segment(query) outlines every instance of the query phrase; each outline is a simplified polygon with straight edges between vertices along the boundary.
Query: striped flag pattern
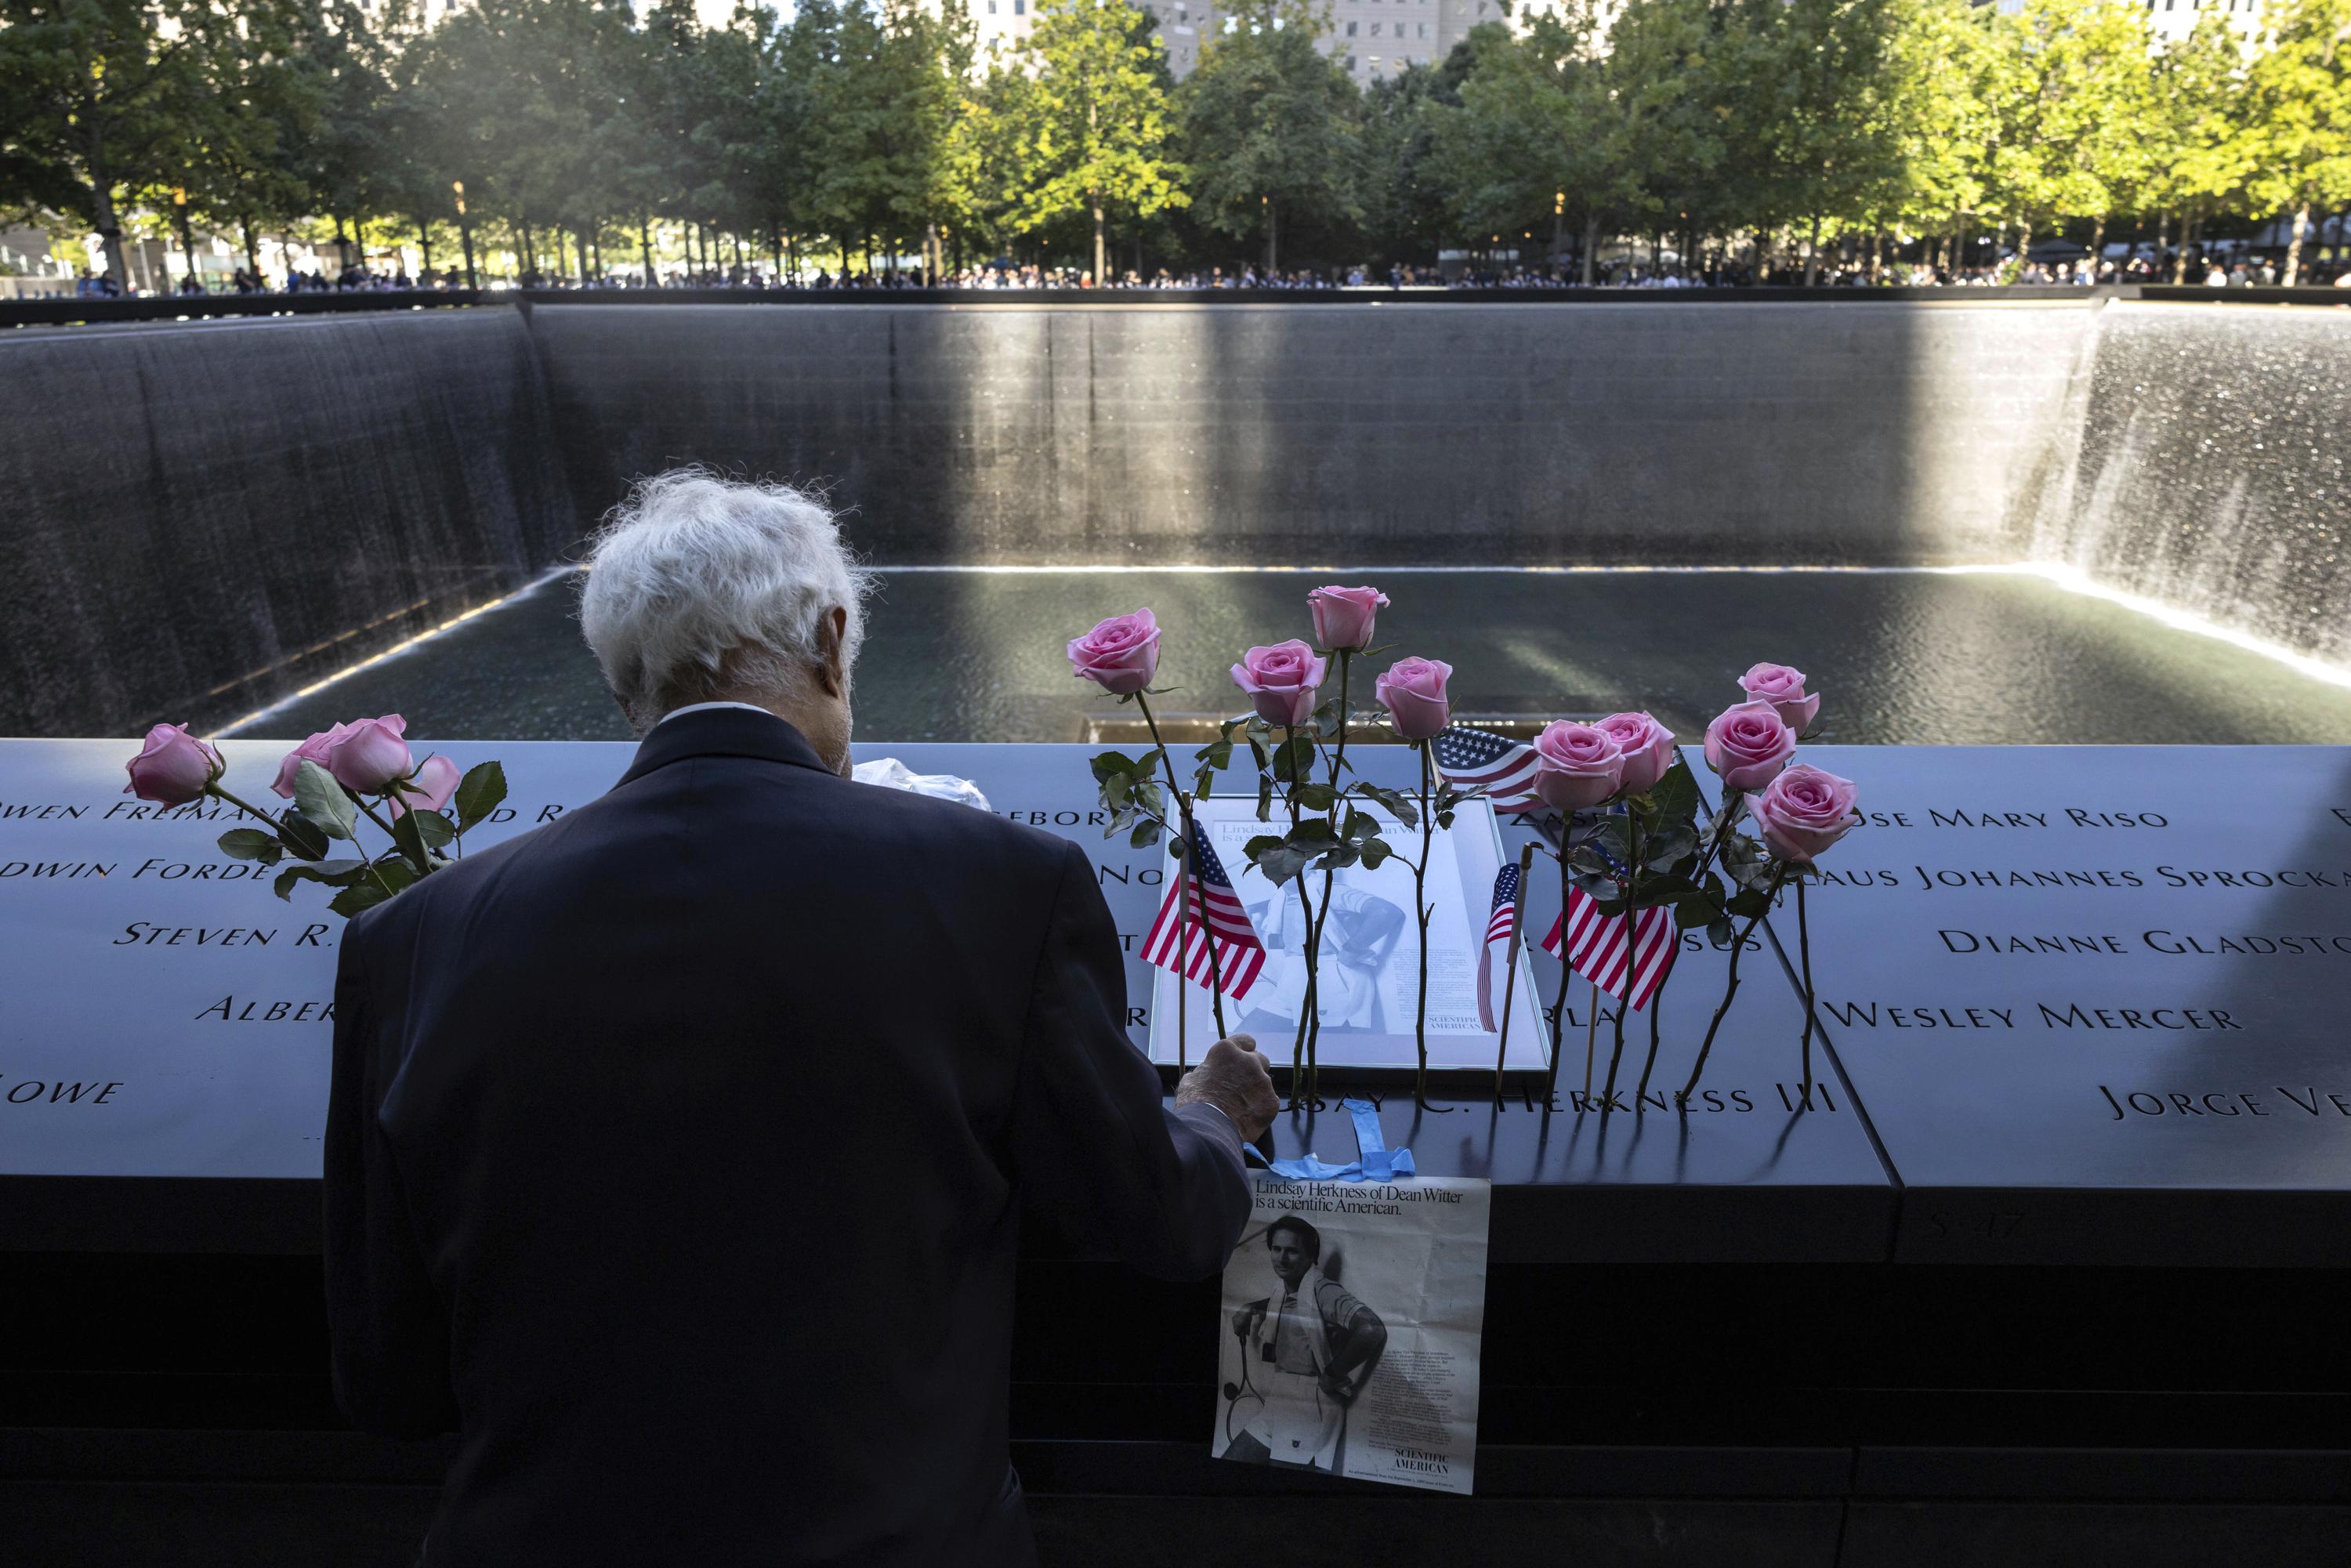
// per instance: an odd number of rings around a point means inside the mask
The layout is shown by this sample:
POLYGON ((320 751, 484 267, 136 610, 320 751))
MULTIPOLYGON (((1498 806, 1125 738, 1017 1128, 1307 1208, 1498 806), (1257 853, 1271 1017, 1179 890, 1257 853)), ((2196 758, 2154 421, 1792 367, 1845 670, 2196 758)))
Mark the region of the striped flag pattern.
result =
POLYGON ((1246 995, 1263 967, 1267 955, 1221 862, 1195 824, 1190 839, 1192 852, 1186 858, 1147 935, 1143 954, 1147 961, 1206 987, 1220 977, 1224 994, 1237 999, 1246 995), (1206 904, 1208 929, 1215 936, 1213 969, 1210 942, 1202 939, 1199 920, 1202 901, 1206 904))
POLYGON ((1510 952, 1507 943, 1514 933, 1520 883, 1519 866, 1512 863, 1502 866, 1495 881, 1489 922, 1479 957, 1478 997, 1481 1026, 1489 1033, 1499 1030, 1492 1010, 1491 957, 1495 943, 1505 943, 1504 954, 1510 952))
MULTIPOLYGON (((1541 945, 1546 952, 1559 957, 1565 946, 1565 961, 1572 969, 1613 997, 1625 998, 1628 958, 1624 915, 1602 916, 1596 902, 1578 888, 1569 888, 1566 912, 1556 920, 1541 945)), ((1636 913, 1633 931, 1638 956, 1628 965, 1632 972, 1631 1007, 1636 1011, 1646 1007, 1669 971, 1678 948, 1677 933, 1670 908, 1656 907, 1636 913)))
POLYGON ((1498 812, 1508 813, 1541 810, 1544 804, 1533 790, 1538 758, 1531 745, 1467 727, 1452 726, 1440 732, 1433 740, 1435 763, 1439 774, 1458 788, 1481 789, 1498 812))

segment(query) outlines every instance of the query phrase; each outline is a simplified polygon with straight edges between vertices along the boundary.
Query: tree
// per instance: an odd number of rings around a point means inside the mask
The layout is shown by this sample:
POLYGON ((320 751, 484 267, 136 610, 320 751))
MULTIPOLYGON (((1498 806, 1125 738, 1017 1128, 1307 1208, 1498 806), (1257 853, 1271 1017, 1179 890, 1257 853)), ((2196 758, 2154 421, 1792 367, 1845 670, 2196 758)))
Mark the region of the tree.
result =
POLYGON ((1142 217, 1189 201, 1178 183, 1183 169, 1170 157, 1169 87, 1163 49, 1144 16, 1125 0, 1045 0, 1024 49, 1024 62, 1033 73, 1033 89, 1020 94, 1016 132, 1024 176, 1008 194, 1013 224, 1019 232, 1031 232, 1069 213, 1082 213, 1092 221, 1093 278, 1107 283, 1106 216, 1112 206, 1142 217))
POLYGON ((179 164, 178 148, 212 110, 195 65, 205 43, 235 21, 228 8, 211 0, 0 0, 0 144, 16 189, 78 214, 101 236, 107 277, 127 287, 121 204, 135 188, 162 185, 179 164))
POLYGON ((2177 217, 2179 244, 2174 277, 2184 274, 2189 235, 2204 212, 2232 197, 2250 172, 2246 159, 2252 147, 2242 122, 2244 59, 2239 36, 2220 14, 2207 12, 2187 36, 2171 41, 2151 57, 2148 75, 2145 164, 2132 195, 2136 209, 2158 215, 2158 247, 2177 217))
POLYGON ((1749 105, 1750 122, 1762 138, 1772 172, 1761 183, 1773 221, 1802 223, 1806 228, 1804 284, 1817 280, 1824 225, 1835 220, 1859 221, 1899 165, 1901 144, 1882 84, 1897 14, 1886 0, 1770 0, 1762 7, 1749 7, 1747 37, 1756 47, 1743 71, 1757 91, 1749 105))
POLYGON ((886 0, 879 16, 860 0, 840 8, 833 57, 818 79, 814 98, 814 204, 825 225, 841 238, 844 258, 849 239, 883 239, 893 256, 904 241, 932 228, 951 191, 950 149, 955 121, 966 99, 957 58, 969 59, 969 21, 958 4, 934 16, 912 0, 886 0))
POLYGON ((1437 68, 1415 63, 1399 74, 1376 77, 1362 94, 1359 173, 1356 199, 1364 239, 1374 258, 1391 260, 1422 256, 1451 227, 1447 172, 1440 165, 1438 138, 1447 110, 1458 109, 1468 66, 1463 47, 1459 46, 1437 68))
POLYGON ((1556 214, 1570 189, 1587 208, 1605 177, 1599 164, 1615 161, 1583 140, 1595 121, 1596 57, 1589 36, 1541 13, 1522 38, 1498 24, 1480 24, 1456 47, 1464 73, 1455 103, 1431 108, 1431 171, 1455 226, 1473 235, 1517 230, 1541 214, 1556 214))
POLYGON ((2283 281, 2291 287, 2298 279, 2304 233, 2314 203, 2336 207, 2351 203, 2351 0, 2294 0, 2268 38, 2269 47, 2252 63, 2248 85, 2248 131, 2254 169, 2246 188, 2262 210, 2290 214, 2294 225, 2283 281))
POLYGON ((1231 235, 1262 233, 1266 270, 1277 269, 1281 223, 1353 217, 1357 94, 1348 77, 1316 45, 1327 24, 1327 12, 1309 0, 1247 0, 1223 14, 1228 30, 1203 42, 1199 63, 1178 93, 1186 163, 1193 170, 1192 194, 1197 212, 1210 226, 1231 235))
POLYGON ((1998 125, 1999 145, 1991 162, 1991 185, 2003 217, 2020 225, 2017 254, 2022 259, 2036 227, 2065 216, 2102 215, 2115 208, 2116 189, 2127 187, 2134 151, 2127 143, 2152 113, 2146 94, 2148 40, 2143 14, 2117 0, 2027 0, 2021 13, 1997 16, 1991 25, 1998 53, 1986 81, 1988 106, 1998 125))

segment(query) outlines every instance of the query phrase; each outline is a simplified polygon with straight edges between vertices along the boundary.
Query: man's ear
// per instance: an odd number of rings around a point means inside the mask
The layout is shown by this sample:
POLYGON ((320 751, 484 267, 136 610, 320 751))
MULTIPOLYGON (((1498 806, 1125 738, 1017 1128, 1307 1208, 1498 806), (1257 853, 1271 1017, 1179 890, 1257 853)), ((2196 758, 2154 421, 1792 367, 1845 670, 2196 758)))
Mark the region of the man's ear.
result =
POLYGON ((846 694, 847 677, 842 654, 847 620, 845 607, 835 606, 820 619, 818 630, 820 661, 818 666, 819 679, 828 695, 837 697, 846 694))

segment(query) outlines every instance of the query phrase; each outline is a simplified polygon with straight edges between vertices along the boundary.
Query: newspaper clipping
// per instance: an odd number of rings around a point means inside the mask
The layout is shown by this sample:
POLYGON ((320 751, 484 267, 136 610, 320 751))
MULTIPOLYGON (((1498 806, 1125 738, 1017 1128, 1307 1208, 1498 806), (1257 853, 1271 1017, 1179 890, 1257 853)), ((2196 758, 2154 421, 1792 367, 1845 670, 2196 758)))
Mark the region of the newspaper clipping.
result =
POLYGON ((1473 1178, 1423 1177, 1394 1183, 1294 1181, 1255 1172, 1252 1219, 1223 1277, 1220 1401, 1212 1454, 1230 1460, 1296 1468, 1432 1490, 1471 1492, 1477 1429, 1489 1186, 1473 1178))

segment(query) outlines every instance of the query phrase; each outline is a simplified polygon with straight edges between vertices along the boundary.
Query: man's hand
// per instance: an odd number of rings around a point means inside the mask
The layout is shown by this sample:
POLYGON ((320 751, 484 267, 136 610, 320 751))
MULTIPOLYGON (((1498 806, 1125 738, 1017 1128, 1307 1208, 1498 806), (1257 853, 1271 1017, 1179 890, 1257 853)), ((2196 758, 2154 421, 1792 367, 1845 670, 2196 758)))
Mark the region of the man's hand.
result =
POLYGON ((1245 1142, 1254 1142, 1265 1134, 1279 1106, 1268 1065, 1250 1035, 1238 1034, 1212 1044, 1198 1065, 1179 1081, 1175 1098, 1177 1106, 1200 1101, 1216 1106, 1232 1121, 1245 1142))

